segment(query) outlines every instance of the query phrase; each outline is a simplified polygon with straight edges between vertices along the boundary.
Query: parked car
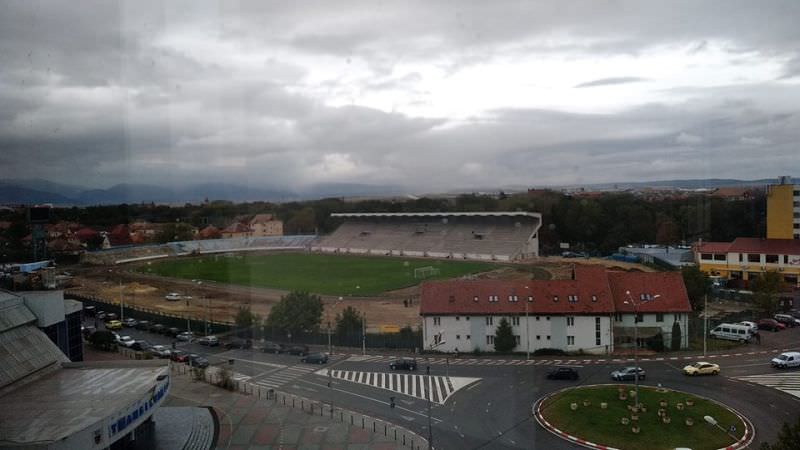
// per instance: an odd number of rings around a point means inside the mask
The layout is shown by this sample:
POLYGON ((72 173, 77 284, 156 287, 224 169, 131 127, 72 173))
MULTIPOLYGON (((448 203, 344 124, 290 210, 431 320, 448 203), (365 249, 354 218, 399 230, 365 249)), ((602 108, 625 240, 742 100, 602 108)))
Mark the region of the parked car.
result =
POLYGON ((307 354, 308 354, 309 350, 308 346, 300 344, 296 344, 289 346, 285 351, 292 355, 296 355, 303 356, 307 354))
POLYGON ((282 344, 278 343, 272 342, 267 341, 262 348, 262 352, 269 353, 279 354, 284 352, 285 348, 282 344))
POLYGON ((118 330, 123 328, 123 323, 118 320, 110 320, 104 323, 107 330, 118 330))
POLYGON ((182 295, 181 294, 172 292, 165 295, 165 299, 169 301, 177 301, 182 299, 182 295))
POLYGON ((800 367, 800 352, 784 352, 779 355, 771 360, 771 365, 774 367, 783 369, 784 368, 800 367))
POLYGON ((750 333, 754 335, 758 333, 758 324, 754 322, 750 321, 743 321, 738 323, 738 325, 742 325, 746 327, 750 330, 750 333))
POLYGON ((85 316, 92 317, 96 315, 96 307, 94 306, 85 306, 83 309, 83 313, 85 316))
POLYGON ((197 343, 201 345, 214 346, 218 346, 219 344, 219 339, 215 336, 205 336, 198 339, 197 343))
POLYGON ((779 322, 774 319, 762 319, 758 321, 758 325, 759 329, 763 329, 775 332, 785 329, 785 325, 779 322))
POLYGON ((145 351, 149 350, 152 346, 152 344, 145 340, 138 340, 133 343, 130 347, 132 349, 138 351, 145 351))
POLYGON ((125 318, 122 322, 125 327, 136 327, 137 324, 138 326, 138 322, 136 319, 132 318, 128 317, 130 318, 125 318))
POLYGON ((551 379, 556 380, 561 379, 574 380, 578 380, 579 376, 577 369, 570 367, 558 367, 548 372, 547 379, 551 379))
POLYGON ((160 324, 153 324, 149 329, 150 332, 160 334, 164 334, 167 328, 164 325, 160 324))
POLYGON ((210 364, 208 360, 204 357, 198 354, 190 354, 188 357, 188 363, 193 367, 203 368, 207 368, 210 364))
POLYGON ((143 330, 148 330, 151 325, 151 322, 146 320, 140 320, 135 326, 136 329, 143 330))
POLYGON ((627 380, 635 381, 637 370, 639 380, 645 380, 646 374, 645 370, 640 367, 626 367, 616 370, 611 373, 611 379, 618 381, 629 381, 627 380))
POLYGON ((96 330, 97 329, 93 326, 82 326, 81 328, 82 334, 85 339, 88 339, 96 330))
POLYGON ((328 362, 328 355, 324 353, 311 353, 301 358, 301 362, 315 364, 323 364, 328 362))
POLYGON ((417 362, 415 359, 407 358, 401 358, 390 362, 389 366, 391 370, 408 370, 413 371, 417 370, 417 362))
POLYGON ((181 350, 171 350, 170 353, 170 358, 172 361, 181 363, 184 362, 188 362, 189 357, 189 353, 181 350))
POLYGON ((111 312, 107 312, 106 314, 105 312, 105 320, 116 320, 118 319, 118 315, 115 313, 111 312))
POLYGON ((106 317, 106 312, 102 310, 99 311, 98 310, 95 317, 100 320, 104 320, 106 317))
POLYGON ((180 333, 176 336, 177 340, 183 341, 190 342, 193 340, 194 336, 193 332, 189 331, 185 331, 180 333))
POLYGON ((248 349, 252 348, 252 340, 248 339, 235 338, 223 344, 226 349, 248 349))
POLYGON ((159 358, 170 358, 171 354, 171 350, 167 346, 161 345, 155 345, 149 348, 150 353, 159 358))
POLYGON ((136 341, 132 338, 130 336, 124 335, 126 336, 120 336, 117 340, 118 345, 121 345, 130 348, 136 341))
POLYGON ((794 327, 800 325, 800 319, 795 319, 792 315, 788 314, 776 314, 772 317, 780 323, 784 324, 787 327, 794 327))
POLYGON ((176 327, 169 327, 171 328, 167 328, 164 332, 165 335, 173 337, 177 337, 177 335, 181 333, 180 329, 176 327))
POLYGON ((695 363, 688 365, 683 368, 683 373, 688 376, 707 375, 718 375, 720 371, 719 365, 713 363, 703 362, 695 362, 695 363))

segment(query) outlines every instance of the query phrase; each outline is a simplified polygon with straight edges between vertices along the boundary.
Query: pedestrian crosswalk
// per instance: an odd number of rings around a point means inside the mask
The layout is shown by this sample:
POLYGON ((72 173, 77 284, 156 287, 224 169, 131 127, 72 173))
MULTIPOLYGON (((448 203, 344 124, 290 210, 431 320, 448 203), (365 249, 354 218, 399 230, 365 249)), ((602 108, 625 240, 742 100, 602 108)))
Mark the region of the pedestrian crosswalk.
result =
POLYGON ((783 391, 793 396, 800 397, 800 372, 788 372, 786 373, 778 373, 759 375, 754 375, 735 377, 734 379, 758 384, 783 391))
MULTIPOLYGON (((616 363, 626 361, 623 359, 568 359, 548 360, 538 359, 534 360, 512 359, 507 360, 497 359, 445 358, 443 357, 427 358, 422 357, 417 359, 420 364, 441 365, 456 365, 509 366, 526 366, 559 365, 580 365, 595 364, 616 363)), ((384 355, 370 356, 355 355, 349 357, 347 361, 356 362, 383 362, 388 363, 397 359, 397 357, 384 355)))
POLYGON ((258 376, 252 383, 269 388, 278 388, 301 377, 319 369, 319 366, 310 364, 304 364, 300 365, 290 366, 275 370, 265 375, 258 376))
POLYGON ((323 369, 315 373, 319 375, 371 386, 426 400, 430 397, 431 402, 443 404, 458 390, 480 380, 480 378, 462 377, 432 376, 415 374, 397 373, 369 372, 323 369))

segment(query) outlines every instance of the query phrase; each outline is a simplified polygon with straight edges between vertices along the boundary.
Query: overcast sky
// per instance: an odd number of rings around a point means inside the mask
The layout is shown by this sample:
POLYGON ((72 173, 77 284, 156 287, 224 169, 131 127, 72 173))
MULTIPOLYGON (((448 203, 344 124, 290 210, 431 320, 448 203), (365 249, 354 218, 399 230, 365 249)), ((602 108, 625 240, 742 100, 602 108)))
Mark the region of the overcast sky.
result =
POLYGON ((402 185, 415 192, 484 186, 535 185, 721 177, 750 179, 800 173, 800 1, 539 1, 349 1, 155 2, 42 2, 27 0, 0 2, 0 179, 36 178, 102 188, 123 182, 169 184, 215 181, 298 188, 323 181, 402 185))

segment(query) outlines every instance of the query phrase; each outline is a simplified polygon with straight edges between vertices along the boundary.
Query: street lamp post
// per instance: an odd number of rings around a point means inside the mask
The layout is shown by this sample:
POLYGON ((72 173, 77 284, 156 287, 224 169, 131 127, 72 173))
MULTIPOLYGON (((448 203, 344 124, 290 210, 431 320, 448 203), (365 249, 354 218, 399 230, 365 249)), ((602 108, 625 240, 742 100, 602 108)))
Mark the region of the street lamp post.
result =
POLYGON ((627 300, 623 303, 632 305, 634 309, 634 366, 635 370, 634 374, 635 386, 635 407, 638 412, 640 402, 639 399, 639 377, 638 354, 638 308, 643 303, 654 300, 660 297, 660 293, 650 297, 644 298, 637 302, 632 297, 630 291, 626 291, 627 300))
MULTIPOLYGON (((526 339, 526 360, 530 360, 530 344, 529 321, 529 302, 527 298, 525 300, 525 317, 526 339)), ((529 287, 525 286, 526 290, 528 290, 528 297, 530 297, 529 287)))
POLYGON ((704 297, 703 324, 704 322, 703 339, 703 355, 705 359, 707 352, 707 336, 708 332, 707 331, 708 323, 707 300, 707 294, 705 294, 704 297))
MULTIPOLYGON (((423 388, 426 393, 427 401, 428 437, 428 450, 433 450, 432 420, 432 394, 431 390, 432 386, 432 381, 430 373, 430 365, 429 360, 426 366, 427 382, 427 387, 423 388)), ((442 345, 446 342, 440 339, 443 331, 441 331, 435 336, 439 336, 439 339, 435 339, 430 345, 430 351, 442 345)), ((448 366, 448 373, 449 371, 449 364, 448 366)))
POLYGON ((121 280, 120 282, 120 321, 124 321, 124 303, 123 286, 121 280))

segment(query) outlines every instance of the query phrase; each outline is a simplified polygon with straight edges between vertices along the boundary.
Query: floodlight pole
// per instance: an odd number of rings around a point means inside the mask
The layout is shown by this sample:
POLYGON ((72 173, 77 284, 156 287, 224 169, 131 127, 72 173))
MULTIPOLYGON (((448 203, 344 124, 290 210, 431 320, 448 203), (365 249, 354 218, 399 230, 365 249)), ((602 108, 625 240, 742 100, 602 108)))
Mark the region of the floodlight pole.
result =
POLYGON ((366 315, 362 313, 362 356, 366 354, 366 315))
POLYGON ((707 293, 704 296, 703 325, 704 323, 703 340, 703 355, 705 359, 707 352, 707 332, 708 322, 707 299, 707 293))
POLYGON ((120 281, 120 321, 124 321, 124 301, 123 288, 121 280, 120 281))

